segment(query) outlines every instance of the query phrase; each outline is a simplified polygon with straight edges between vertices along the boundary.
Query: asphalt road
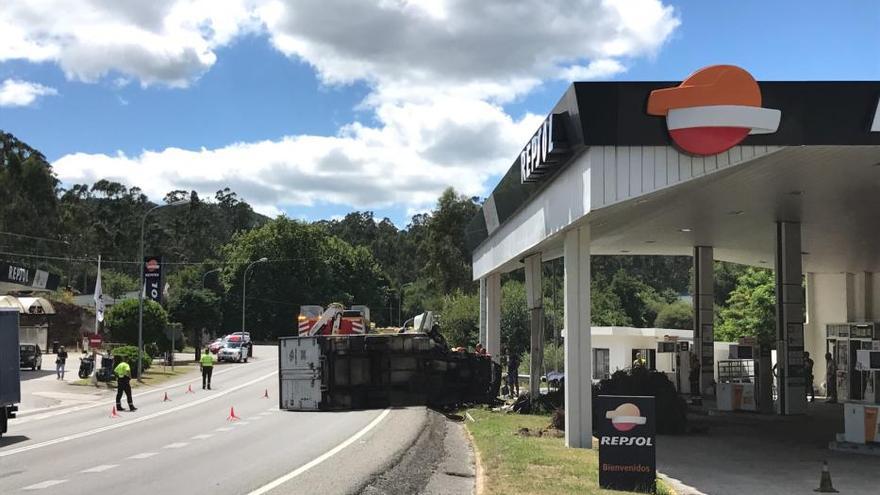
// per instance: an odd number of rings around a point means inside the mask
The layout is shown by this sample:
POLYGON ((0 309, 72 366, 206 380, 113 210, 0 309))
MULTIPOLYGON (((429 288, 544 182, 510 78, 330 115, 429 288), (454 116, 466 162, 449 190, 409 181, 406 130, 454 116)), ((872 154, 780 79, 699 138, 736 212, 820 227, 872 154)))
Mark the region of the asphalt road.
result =
POLYGON ((241 494, 253 493, 309 493, 320 481, 321 493, 349 493, 364 485, 376 471, 386 466, 415 439, 423 424, 424 410, 377 410, 334 413, 309 413, 278 411, 277 347, 257 347, 250 363, 217 366, 212 391, 203 391, 198 381, 192 379, 194 394, 185 393, 185 383, 169 389, 170 402, 163 402, 165 387, 147 392, 136 391, 137 412, 120 412, 119 418, 110 418, 111 401, 29 416, 10 422, 10 432, 0 440, 0 493, 84 493, 167 494, 186 493, 241 494), (351 457, 356 451, 361 469, 342 469, 334 462, 351 457), (239 421, 226 420, 233 406, 239 421), (262 398, 267 389, 270 399, 262 398))

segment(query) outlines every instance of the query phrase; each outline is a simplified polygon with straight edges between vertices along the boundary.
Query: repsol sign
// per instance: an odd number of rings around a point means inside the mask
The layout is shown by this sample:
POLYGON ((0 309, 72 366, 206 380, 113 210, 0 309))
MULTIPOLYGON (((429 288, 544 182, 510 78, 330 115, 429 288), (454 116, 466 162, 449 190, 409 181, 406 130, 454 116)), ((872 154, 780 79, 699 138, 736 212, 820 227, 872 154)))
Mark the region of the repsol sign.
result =
POLYGON ((630 396, 613 396, 599 395, 597 399, 597 413, 601 415, 597 435, 599 439, 599 487, 609 489, 655 493, 656 465, 656 438, 654 397, 630 396))
POLYGON ((556 166, 566 161, 570 156, 570 148, 566 138, 565 123, 568 117, 568 112, 550 114, 520 153, 520 161, 521 179, 522 183, 535 182, 539 181, 556 166))
POLYGON ((641 446, 654 447, 653 440, 651 437, 631 437, 609 436, 602 436, 600 439, 600 445, 623 446, 641 446))
POLYGON ((29 271, 25 268, 9 265, 8 268, 7 281, 11 282, 24 284, 28 284, 30 279, 29 275, 29 271))

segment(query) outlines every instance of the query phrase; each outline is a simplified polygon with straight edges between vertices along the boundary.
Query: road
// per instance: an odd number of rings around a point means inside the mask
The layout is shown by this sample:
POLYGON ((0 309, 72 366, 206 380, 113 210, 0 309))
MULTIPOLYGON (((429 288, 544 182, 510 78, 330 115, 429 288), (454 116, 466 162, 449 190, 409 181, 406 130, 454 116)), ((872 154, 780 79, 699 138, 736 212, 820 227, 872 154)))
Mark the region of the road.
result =
POLYGON ((242 494, 253 493, 308 493, 320 485, 322 493, 347 493, 366 483, 375 471, 392 461, 381 457, 402 450, 418 433, 420 411, 375 410, 334 413, 309 413, 278 411, 277 347, 256 346, 254 359, 247 363, 217 366, 212 391, 204 391, 194 377, 191 381, 195 393, 185 393, 187 384, 180 383, 169 390, 170 402, 164 402, 164 387, 148 392, 136 391, 136 412, 120 412, 119 418, 110 418, 111 401, 32 415, 11 421, 9 433, 0 440, 0 494, 45 492, 55 494, 92 492, 136 494, 181 493, 242 494), (360 466, 343 475, 335 463, 342 461, 360 466), (228 421, 231 407, 240 420, 228 421), (370 462, 358 462, 352 457, 367 458, 370 462), (268 389, 269 399, 262 397, 268 389))

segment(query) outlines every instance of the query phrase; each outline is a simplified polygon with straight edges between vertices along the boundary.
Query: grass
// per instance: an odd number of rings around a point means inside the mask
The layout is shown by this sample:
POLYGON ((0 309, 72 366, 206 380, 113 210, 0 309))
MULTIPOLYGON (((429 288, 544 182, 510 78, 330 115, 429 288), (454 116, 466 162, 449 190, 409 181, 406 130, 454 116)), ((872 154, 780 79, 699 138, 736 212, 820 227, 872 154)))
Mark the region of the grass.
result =
MULTIPOLYGON (((164 368, 160 365, 154 365, 149 369, 144 371, 143 384, 133 379, 131 382, 132 388, 135 389, 139 387, 148 386, 153 387, 158 386, 172 379, 197 371, 199 367, 196 365, 176 365, 173 374, 170 366, 164 368)), ((81 379, 71 384, 78 386, 93 386, 92 378, 81 379)), ((111 388, 115 389, 116 385, 115 380, 104 384, 107 388, 111 388)), ((100 387, 102 383, 97 384, 100 387)))
MULTIPOLYGON (((630 493, 598 489, 598 450, 575 449, 565 448, 563 439, 550 436, 538 437, 517 435, 520 428, 528 428, 532 433, 544 429, 550 424, 550 415, 524 415, 499 413, 481 409, 467 410, 476 422, 467 421, 466 426, 474 441, 484 476, 482 494, 611 494, 630 493)), ((674 495, 673 491, 658 481, 658 494, 674 495)))

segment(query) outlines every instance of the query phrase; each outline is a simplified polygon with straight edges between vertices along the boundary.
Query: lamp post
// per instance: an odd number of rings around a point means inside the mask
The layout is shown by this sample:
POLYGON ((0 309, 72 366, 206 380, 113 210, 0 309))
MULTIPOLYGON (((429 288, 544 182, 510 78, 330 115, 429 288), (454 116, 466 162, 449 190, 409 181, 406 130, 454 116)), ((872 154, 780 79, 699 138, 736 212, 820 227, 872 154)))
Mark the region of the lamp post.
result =
POLYGON ((221 271, 221 268, 216 268, 218 269, 213 269, 208 271, 203 274, 202 281, 202 289, 204 289, 206 284, 206 278, 209 274, 221 271))
POLYGON ((144 261, 144 248, 145 226, 146 220, 150 213, 158 209, 166 207, 178 206, 191 203, 189 199, 184 200, 180 200, 165 204, 155 206, 148 210, 144 215, 141 223, 140 246, 140 256, 138 262, 140 269, 140 283, 141 291, 139 291, 139 307, 138 330, 138 361, 137 366, 138 376, 137 380, 142 383, 142 367, 143 345, 143 313, 145 286, 144 269, 143 265, 144 261))
POLYGON ((268 258, 264 257, 256 261, 250 263, 246 268, 244 272, 243 282, 242 303, 242 313, 241 340, 242 348, 244 345, 245 324, 246 306, 246 290, 247 276, 249 271, 255 264, 260 263, 267 262, 268 258))

